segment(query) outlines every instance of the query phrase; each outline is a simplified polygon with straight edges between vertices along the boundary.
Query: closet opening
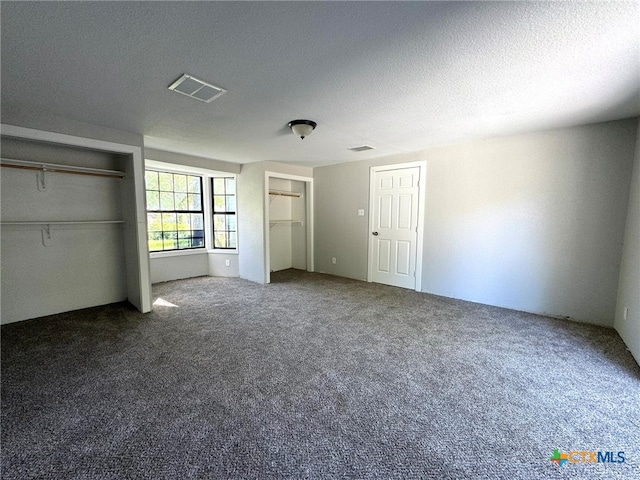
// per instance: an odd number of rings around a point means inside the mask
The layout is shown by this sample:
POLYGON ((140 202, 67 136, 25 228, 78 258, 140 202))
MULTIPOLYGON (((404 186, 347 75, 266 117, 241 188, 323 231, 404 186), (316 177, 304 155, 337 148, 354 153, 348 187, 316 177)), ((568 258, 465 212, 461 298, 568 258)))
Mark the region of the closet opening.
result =
POLYGON ((144 219, 144 193, 142 189, 142 159, 140 147, 12 126, 4 124, 0 142, 2 149, 1 167, 2 233, 1 251, 2 261, 2 296, 1 323, 8 323, 127 300, 142 312, 151 311, 151 291, 144 219))
POLYGON ((300 270, 313 271, 313 187, 312 178, 270 172, 266 172, 265 183, 265 224, 267 228, 266 235, 265 275, 266 283, 270 283, 270 273, 291 268, 300 270))

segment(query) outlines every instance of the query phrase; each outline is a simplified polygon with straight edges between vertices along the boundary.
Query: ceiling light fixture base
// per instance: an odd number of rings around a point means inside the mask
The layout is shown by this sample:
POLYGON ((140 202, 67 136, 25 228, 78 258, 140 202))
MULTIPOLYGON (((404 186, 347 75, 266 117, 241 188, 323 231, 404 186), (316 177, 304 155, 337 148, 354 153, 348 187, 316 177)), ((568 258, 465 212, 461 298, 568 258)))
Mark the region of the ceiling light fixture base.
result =
POLYGON ((311 134, 316 127, 317 126, 316 122, 309 120, 304 120, 301 119, 297 120, 289 121, 288 125, 294 134, 302 139, 311 134))

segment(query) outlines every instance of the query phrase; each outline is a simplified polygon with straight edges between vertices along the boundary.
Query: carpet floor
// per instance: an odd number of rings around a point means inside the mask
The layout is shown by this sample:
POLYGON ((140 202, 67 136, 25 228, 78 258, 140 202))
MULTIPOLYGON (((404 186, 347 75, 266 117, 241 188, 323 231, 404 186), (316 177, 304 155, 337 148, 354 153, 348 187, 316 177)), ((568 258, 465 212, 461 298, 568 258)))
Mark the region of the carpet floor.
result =
POLYGON ((124 302, 2 326, 1 426, 3 479, 177 479, 192 478, 235 479, 432 478, 443 479, 640 478, 640 369, 614 330, 325 275, 289 270, 273 274, 271 285, 260 285, 239 279, 203 277, 154 285, 154 312, 143 315, 124 302), (550 460, 554 452, 572 455, 562 466, 550 460), (601 452, 601 462, 589 462, 598 458, 571 452, 601 452))

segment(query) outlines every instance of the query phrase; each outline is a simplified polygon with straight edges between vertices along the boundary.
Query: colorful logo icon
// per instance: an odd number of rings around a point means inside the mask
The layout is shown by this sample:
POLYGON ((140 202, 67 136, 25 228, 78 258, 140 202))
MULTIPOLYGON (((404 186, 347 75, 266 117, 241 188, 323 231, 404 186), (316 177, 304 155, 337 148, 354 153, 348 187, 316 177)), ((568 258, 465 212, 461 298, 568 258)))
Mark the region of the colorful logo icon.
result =
POLYGON ((554 462, 558 464, 558 466, 562 467, 568 460, 568 458, 567 454, 561 453, 560 453, 558 449, 555 449, 552 457, 550 457, 551 462, 554 462))

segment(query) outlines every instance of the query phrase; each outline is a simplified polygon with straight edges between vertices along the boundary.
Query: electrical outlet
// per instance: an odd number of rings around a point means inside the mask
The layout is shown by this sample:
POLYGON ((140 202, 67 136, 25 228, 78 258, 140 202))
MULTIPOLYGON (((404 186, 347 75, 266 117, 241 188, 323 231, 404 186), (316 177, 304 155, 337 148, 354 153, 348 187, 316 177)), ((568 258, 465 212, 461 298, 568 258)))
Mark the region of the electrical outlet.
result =
POLYGON ((357 213, 359 217, 360 216, 364 216, 365 214, 365 210, 363 209, 358 209, 357 213))
POLYGON ((332 257, 331 260, 332 264, 335 264, 333 265, 337 264, 337 260, 336 257, 332 257))
POLYGON ((226 267, 230 267, 230 260, 228 259, 226 260, 225 261, 225 265, 226 267))

